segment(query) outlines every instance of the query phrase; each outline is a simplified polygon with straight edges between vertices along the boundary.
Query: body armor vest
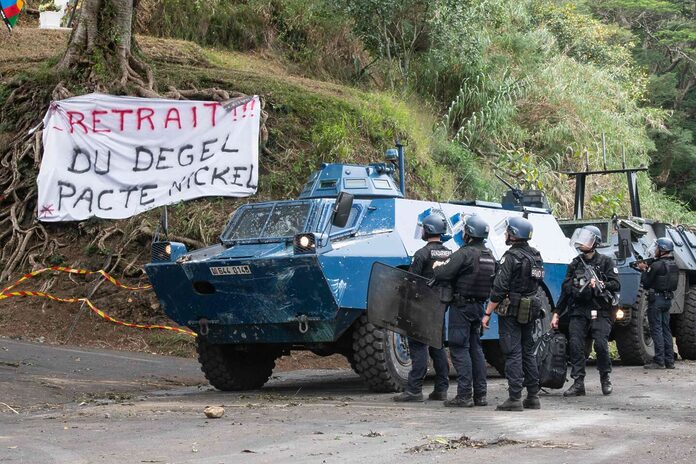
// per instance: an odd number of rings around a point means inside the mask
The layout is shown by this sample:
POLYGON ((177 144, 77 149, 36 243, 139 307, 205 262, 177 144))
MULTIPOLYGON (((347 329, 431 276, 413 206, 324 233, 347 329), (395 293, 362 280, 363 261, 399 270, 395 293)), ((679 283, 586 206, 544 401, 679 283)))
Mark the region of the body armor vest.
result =
POLYGON ((521 270, 512 280, 510 288, 510 293, 517 293, 523 296, 532 295, 536 293, 540 282, 543 281, 545 275, 542 258, 538 251, 526 250, 519 248, 510 248, 507 252, 516 257, 521 264, 521 270))
POLYGON ((657 291, 661 292, 672 291, 676 291, 678 287, 679 275, 679 269, 674 259, 672 258, 665 259, 661 259, 657 261, 662 263, 661 269, 657 269, 657 274, 655 278, 653 288, 657 291))
POLYGON ((457 282, 457 291, 460 296, 466 298, 486 299, 489 296, 492 284, 495 276, 496 262, 490 250, 486 250, 474 249, 473 272, 464 276, 460 276, 457 282))
POLYGON ((423 277, 430 278, 434 278, 433 267, 434 262, 439 261, 444 261, 448 259, 453 252, 448 248, 443 245, 438 243, 437 245, 433 246, 428 246, 428 256, 426 264, 423 267, 423 271, 422 273, 423 277))

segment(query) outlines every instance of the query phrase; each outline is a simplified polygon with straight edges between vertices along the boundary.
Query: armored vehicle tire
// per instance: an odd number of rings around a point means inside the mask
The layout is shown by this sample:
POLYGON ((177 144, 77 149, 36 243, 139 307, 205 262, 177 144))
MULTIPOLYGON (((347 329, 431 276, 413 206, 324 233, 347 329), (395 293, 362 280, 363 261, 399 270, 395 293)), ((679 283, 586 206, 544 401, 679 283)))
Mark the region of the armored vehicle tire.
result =
POLYGON ((363 314, 356 323, 353 333, 353 358, 356 372, 362 377, 371 391, 378 392, 398 392, 404 389, 411 366, 411 362, 409 357, 406 338, 388 330, 379 328, 368 321, 367 315, 363 314))
POLYGON ((624 365, 642 365, 652 360, 654 356, 654 348, 650 333, 649 323, 647 317, 647 296, 641 285, 636 301, 631 309, 631 318, 626 326, 614 326, 614 335, 620 359, 624 365))
MULTIPOLYGON (((482 340, 482 346, 485 358, 488 363, 498 371, 500 375, 505 376, 505 357, 503 353, 498 340, 482 340)), ((552 308, 548 296, 544 290, 540 288, 537 295, 541 302, 542 307, 544 311, 544 318, 537 320, 535 329, 533 333, 534 342, 542 335, 549 331, 552 314, 552 308)))
POLYGON ((199 336, 197 342, 198 360, 201 365, 201 369, 212 386, 223 391, 237 391, 257 389, 263 386, 269 379, 275 366, 276 354, 271 352, 252 352, 234 350, 230 345, 208 343, 204 338, 199 336))
POLYGON ((674 316, 674 322, 676 341, 679 354, 685 360, 696 360, 696 285, 691 285, 688 292, 685 297, 684 312, 674 316))

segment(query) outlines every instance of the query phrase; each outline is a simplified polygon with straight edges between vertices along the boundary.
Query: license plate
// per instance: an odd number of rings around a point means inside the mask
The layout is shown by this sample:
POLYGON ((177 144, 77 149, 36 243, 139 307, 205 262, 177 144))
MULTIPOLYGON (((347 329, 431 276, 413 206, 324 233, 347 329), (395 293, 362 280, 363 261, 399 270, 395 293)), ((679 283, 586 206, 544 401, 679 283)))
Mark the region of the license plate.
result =
POLYGON ((233 275, 251 275, 252 273, 249 265, 240 265, 238 266, 210 267, 211 274, 216 276, 233 275))

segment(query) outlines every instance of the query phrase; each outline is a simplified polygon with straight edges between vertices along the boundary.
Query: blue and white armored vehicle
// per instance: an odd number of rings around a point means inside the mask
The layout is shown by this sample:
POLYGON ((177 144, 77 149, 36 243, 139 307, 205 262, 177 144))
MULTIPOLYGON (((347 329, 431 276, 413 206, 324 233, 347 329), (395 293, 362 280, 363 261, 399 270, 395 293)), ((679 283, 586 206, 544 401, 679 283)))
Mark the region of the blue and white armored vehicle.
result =
POLYGON ((621 286, 619 305, 614 314, 614 325, 610 338, 615 340, 620 358, 624 364, 639 365, 652 361, 654 350, 647 314, 647 296, 640 283, 640 273, 632 267, 636 260, 650 258, 649 251, 656 238, 666 237, 672 239, 675 245, 674 254, 676 262, 680 269, 679 284, 670 308, 672 332, 675 336, 679 354, 683 359, 696 360, 696 235, 693 229, 682 225, 671 225, 643 218, 641 208, 637 182, 637 172, 648 171, 645 167, 573 172, 565 173, 576 179, 574 218, 560 221, 563 230, 569 238, 576 228, 586 225, 595 225, 602 233, 602 243, 597 250, 616 260, 621 286), (585 185, 588 176, 626 174, 631 210, 631 215, 626 217, 598 218, 584 218, 585 185))
MULTIPOLYGON (((325 164, 310 177, 298 199, 246 204, 233 213, 217 244, 191 252, 181 243, 156 241, 152 247, 152 260, 145 269, 167 316, 196 332, 201 368, 212 385, 221 390, 242 390, 259 388, 269 379, 277 359, 293 350, 309 350, 320 355, 343 354, 372 391, 399 391, 404 387, 410 366, 407 344, 400 335, 371 325, 366 316, 367 294, 372 264, 378 261, 395 267, 407 268, 414 253, 425 243, 420 240, 419 220, 433 210, 441 210, 450 220, 451 235, 445 244, 455 250, 462 242, 462 217, 474 213, 487 220, 492 230, 509 216, 524 215, 535 225, 531 244, 540 250, 545 262, 546 277, 541 292, 549 318, 551 306, 558 300, 567 265, 576 254, 548 209, 522 206, 514 201, 507 205, 477 201, 443 203, 405 199, 403 147, 388 151, 387 162, 367 165, 325 164)), ((483 337, 487 360, 499 370, 503 369, 503 359, 498 346, 497 319, 483 337)), ((503 235, 492 232, 487 244, 499 259, 507 248, 503 235)), ((539 334, 548 319, 539 323, 539 334)))

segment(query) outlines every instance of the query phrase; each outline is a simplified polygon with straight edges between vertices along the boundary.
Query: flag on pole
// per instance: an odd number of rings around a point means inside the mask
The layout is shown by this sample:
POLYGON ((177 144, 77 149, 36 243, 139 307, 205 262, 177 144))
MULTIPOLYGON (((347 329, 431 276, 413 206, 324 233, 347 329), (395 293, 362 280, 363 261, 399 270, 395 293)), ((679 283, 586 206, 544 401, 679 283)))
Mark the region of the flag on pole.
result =
POLYGON ((0 0, 0 14, 7 27, 11 32, 18 18, 20 13, 24 6, 24 0, 0 0))

